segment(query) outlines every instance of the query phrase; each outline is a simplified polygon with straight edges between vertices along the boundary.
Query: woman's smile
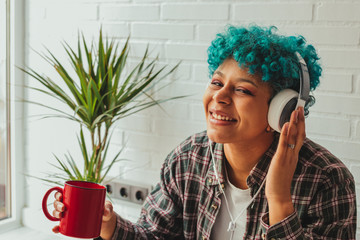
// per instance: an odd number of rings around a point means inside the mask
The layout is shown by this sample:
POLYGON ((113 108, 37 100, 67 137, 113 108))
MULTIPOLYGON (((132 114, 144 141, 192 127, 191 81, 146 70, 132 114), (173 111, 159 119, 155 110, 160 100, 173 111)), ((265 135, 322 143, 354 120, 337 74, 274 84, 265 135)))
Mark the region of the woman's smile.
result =
POLYGON ((221 125, 232 125, 236 123, 238 121, 236 120, 227 114, 219 111, 210 111, 210 115, 209 120, 212 124, 221 125))

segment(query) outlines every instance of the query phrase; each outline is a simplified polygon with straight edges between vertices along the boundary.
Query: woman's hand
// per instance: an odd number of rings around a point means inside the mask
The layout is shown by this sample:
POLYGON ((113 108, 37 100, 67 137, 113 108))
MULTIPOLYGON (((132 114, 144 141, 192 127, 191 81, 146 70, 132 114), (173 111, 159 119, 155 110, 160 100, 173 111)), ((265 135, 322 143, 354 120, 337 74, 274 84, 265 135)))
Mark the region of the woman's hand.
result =
MULTIPOLYGON (((53 216, 60 219, 62 217, 63 213, 65 210, 65 206, 62 202, 62 194, 60 192, 56 192, 55 195, 55 199, 53 206, 54 204, 53 216)), ((59 225, 57 225, 51 230, 55 233, 59 233, 59 225)))
POLYGON ((269 224, 272 225, 279 222, 294 212, 291 196, 291 184, 295 170, 297 165, 299 152, 303 144, 303 142, 306 136, 305 131, 305 120, 303 108, 299 107, 298 109, 292 112, 290 122, 285 123, 282 129, 277 150, 271 162, 267 176, 265 192, 268 201, 269 209, 269 224))
MULTIPOLYGON (((116 225, 116 215, 114 211, 113 210, 113 206, 111 202, 110 201, 106 201, 105 203, 103 216, 100 235, 102 239, 106 240, 111 239, 112 236, 114 232, 116 225)), ((57 218, 61 218, 65 209, 66 211, 65 206, 62 202, 62 194, 58 191, 55 195, 54 207, 53 216, 57 218)), ((51 230, 55 233, 59 233, 59 226, 57 225, 51 230)))

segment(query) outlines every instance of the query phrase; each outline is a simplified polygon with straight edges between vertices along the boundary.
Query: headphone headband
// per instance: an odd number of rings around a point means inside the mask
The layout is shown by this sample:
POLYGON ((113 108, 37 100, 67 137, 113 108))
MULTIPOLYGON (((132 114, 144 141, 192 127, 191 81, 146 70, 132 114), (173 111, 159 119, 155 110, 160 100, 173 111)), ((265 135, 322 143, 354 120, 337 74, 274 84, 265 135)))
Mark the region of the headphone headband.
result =
POLYGON ((306 102, 309 98, 310 88, 310 79, 307 66, 305 61, 302 57, 297 51, 296 54, 296 55, 298 59, 300 67, 299 74, 299 80, 300 84, 299 91, 299 95, 298 102, 296 108, 300 106, 304 107, 306 102))

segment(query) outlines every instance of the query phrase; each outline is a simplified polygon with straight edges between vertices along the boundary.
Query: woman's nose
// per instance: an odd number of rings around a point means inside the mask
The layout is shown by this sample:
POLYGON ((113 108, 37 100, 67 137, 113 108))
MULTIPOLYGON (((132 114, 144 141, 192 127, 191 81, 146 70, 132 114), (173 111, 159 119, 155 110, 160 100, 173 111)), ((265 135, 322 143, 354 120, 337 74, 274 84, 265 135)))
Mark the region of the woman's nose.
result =
POLYGON ((228 104, 231 102, 230 93, 229 89, 228 89, 224 87, 223 88, 217 91, 213 96, 213 101, 214 99, 217 103, 228 104))

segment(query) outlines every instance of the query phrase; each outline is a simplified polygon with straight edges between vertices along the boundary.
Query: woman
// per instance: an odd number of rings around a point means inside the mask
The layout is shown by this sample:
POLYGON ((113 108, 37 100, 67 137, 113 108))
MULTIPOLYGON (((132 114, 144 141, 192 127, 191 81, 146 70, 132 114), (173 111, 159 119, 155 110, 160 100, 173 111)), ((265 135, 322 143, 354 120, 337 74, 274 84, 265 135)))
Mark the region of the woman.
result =
MULTIPOLYGON (((262 28, 258 26, 251 26, 247 28, 230 26, 225 33, 217 35, 208 50, 208 59, 211 81, 204 95, 203 100, 207 123, 207 131, 191 136, 170 153, 165 161, 161 170, 161 180, 146 200, 137 224, 131 223, 114 213, 110 202, 106 203, 101 235, 102 239, 355 239, 356 221, 356 208, 354 179, 343 163, 325 149, 305 137, 305 116, 314 101, 314 97, 309 97, 304 108, 300 106, 293 110, 289 121, 282 125, 281 133, 274 132, 268 122, 269 104, 281 90, 288 88, 298 91, 302 83, 301 76, 301 58, 305 60, 309 78, 309 89, 314 90, 318 84, 321 71, 315 49, 301 37, 287 37, 276 34, 274 28, 262 28)), ((60 194, 56 194, 54 217, 59 217, 64 208, 60 194)), ((54 232, 58 232, 58 227, 54 227, 54 232)))

